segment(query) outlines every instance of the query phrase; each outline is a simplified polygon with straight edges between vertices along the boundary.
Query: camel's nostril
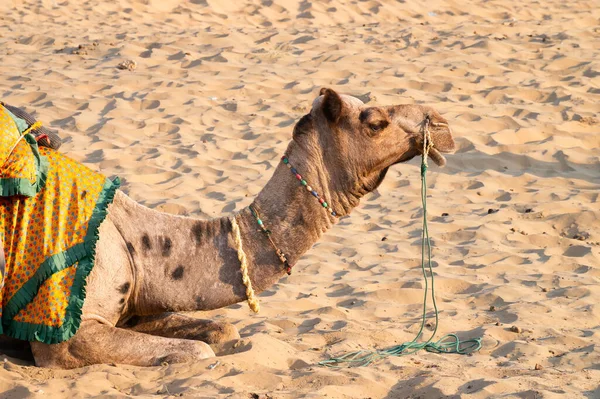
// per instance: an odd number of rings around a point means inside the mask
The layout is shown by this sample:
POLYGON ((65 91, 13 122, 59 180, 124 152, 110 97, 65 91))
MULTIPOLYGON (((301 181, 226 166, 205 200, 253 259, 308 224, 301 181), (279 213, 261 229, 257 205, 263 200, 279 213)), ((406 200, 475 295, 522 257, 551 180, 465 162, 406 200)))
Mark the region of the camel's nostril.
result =
POLYGON ((455 144, 454 140, 452 136, 452 132, 448 124, 439 122, 437 123, 432 123, 430 131, 434 147, 437 151, 444 153, 453 153, 455 150, 455 144))

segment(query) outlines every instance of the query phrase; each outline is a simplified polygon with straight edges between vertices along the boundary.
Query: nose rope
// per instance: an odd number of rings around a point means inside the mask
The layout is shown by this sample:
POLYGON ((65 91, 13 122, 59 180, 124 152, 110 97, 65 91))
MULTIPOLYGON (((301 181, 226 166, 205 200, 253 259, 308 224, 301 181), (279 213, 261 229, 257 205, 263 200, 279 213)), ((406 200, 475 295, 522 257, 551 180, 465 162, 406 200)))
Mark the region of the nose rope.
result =
POLYGON ((429 128, 430 122, 430 118, 427 114, 423 123, 423 163, 426 169, 428 166, 428 154, 430 150, 434 147, 429 128))
POLYGON ((393 356, 403 356, 416 353, 420 350, 436 353, 468 355, 478 351, 482 346, 482 338, 475 338, 462 340, 455 334, 451 333, 445 335, 437 341, 433 341, 438 329, 439 321, 439 313, 436 302, 435 295, 434 275, 432 261, 432 253, 427 221, 427 186, 426 182, 427 160, 428 154, 433 145, 429 130, 430 118, 427 114, 423 123, 423 150, 421 168, 421 198, 423 210, 423 217, 421 251, 421 265, 424 281, 424 296, 420 329, 412 341, 384 349, 370 350, 360 350, 336 357, 321 361, 317 364, 322 366, 336 368, 345 366, 365 367, 378 360, 393 356), (423 335, 426 326, 429 285, 429 279, 431 279, 431 298, 434 311, 435 326, 429 338, 424 342, 417 342, 423 335))

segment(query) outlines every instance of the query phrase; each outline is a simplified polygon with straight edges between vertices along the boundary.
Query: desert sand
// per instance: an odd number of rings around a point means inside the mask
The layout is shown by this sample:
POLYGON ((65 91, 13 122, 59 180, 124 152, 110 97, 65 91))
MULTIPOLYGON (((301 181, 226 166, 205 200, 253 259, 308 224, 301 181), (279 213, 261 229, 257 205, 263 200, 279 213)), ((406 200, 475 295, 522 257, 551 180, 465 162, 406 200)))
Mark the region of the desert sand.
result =
POLYGON ((369 104, 423 103, 434 106, 449 120, 459 147, 444 170, 432 166, 428 175, 430 224, 440 318, 439 336, 453 331, 463 338, 483 336, 483 349, 472 356, 422 353, 384 360, 365 368, 326 369, 315 363, 351 350, 383 348, 412 339, 419 326, 423 287, 420 266, 421 217, 419 159, 394 167, 381 187, 330 231, 296 266, 294 273, 260 296, 262 311, 254 316, 245 303, 195 316, 230 321, 238 327, 243 339, 234 354, 195 363, 146 368, 119 365, 100 365, 67 371, 36 368, 32 364, 5 356, 0 373, 0 398, 174 397, 223 398, 600 398, 600 5, 594 1, 431 0, 427 1, 163 0, 78 1, 74 0, 5 0, 0 3, 1 99, 28 109, 66 138, 62 151, 109 176, 121 176, 124 191, 147 207, 203 218, 232 214, 248 205, 269 178, 289 140, 294 123, 308 111, 321 86, 358 96, 369 104), (135 60, 135 71, 117 69, 118 63, 135 60))

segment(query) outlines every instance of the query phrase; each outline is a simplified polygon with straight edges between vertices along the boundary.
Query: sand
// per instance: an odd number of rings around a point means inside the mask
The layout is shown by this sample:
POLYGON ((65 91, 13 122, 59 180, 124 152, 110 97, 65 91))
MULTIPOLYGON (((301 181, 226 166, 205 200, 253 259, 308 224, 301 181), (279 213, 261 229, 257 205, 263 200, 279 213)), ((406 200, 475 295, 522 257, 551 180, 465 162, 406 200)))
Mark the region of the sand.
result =
POLYGON ((422 294, 419 245, 421 216, 418 160, 394 167, 383 185, 323 238, 298 264, 294 273, 260 296, 262 312, 254 316, 244 303, 196 316, 231 321, 239 328, 243 341, 233 354, 214 360, 147 368, 104 364, 65 372, 41 368, 7 357, 0 372, 0 398, 168 397, 237 398, 600 398, 600 133, 600 7, 593 1, 514 2, 509 0, 475 1, 315 1, 119 0, 108 2, 63 0, 7 0, 0 3, 1 99, 27 108, 67 138, 62 150, 93 168, 124 179, 123 190, 144 205, 169 212, 205 218, 233 213, 248 205, 267 180, 291 136, 291 130, 323 85, 361 98, 371 104, 424 103, 436 107, 451 123, 459 148, 444 170, 432 167, 429 174, 429 208, 440 318, 439 335, 454 331, 464 338, 483 336, 483 350, 472 356, 444 355, 423 352, 361 368, 332 370, 316 366, 317 361, 351 350, 388 347, 411 339, 418 329, 422 294), (116 68, 127 59, 137 62, 133 72, 116 68))

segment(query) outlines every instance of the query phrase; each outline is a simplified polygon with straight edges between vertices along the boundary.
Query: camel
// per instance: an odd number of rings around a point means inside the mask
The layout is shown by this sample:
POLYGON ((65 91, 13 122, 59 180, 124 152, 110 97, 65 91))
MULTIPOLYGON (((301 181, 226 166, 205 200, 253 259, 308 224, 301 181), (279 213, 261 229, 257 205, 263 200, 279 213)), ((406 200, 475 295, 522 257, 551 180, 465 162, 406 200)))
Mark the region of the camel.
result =
POLYGON ((433 146, 427 155, 439 166, 445 166, 444 153, 454 153, 455 145, 448 122, 432 107, 417 105, 400 105, 368 107, 355 97, 339 94, 331 89, 321 89, 308 114, 303 116, 294 127, 292 139, 271 178, 249 207, 242 210, 235 216, 204 220, 163 213, 141 206, 119 190, 101 227, 94 269, 88 278, 86 299, 83 306, 81 327, 72 338, 58 344, 30 343, 36 366, 70 369, 100 363, 115 363, 147 366, 199 360, 215 356, 212 347, 240 338, 237 329, 230 323, 198 319, 177 313, 183 311, 208 311, 248 300, 247 289, 242 280, 238 247, 233 229, 237 229, 246 258, 249 280, 256 294, 264 291, 284 276, 327 230, 359 204, 361 197, 377 188, 392 165, 408 161, 422 153, 425 128, 429 130, 433 146))

